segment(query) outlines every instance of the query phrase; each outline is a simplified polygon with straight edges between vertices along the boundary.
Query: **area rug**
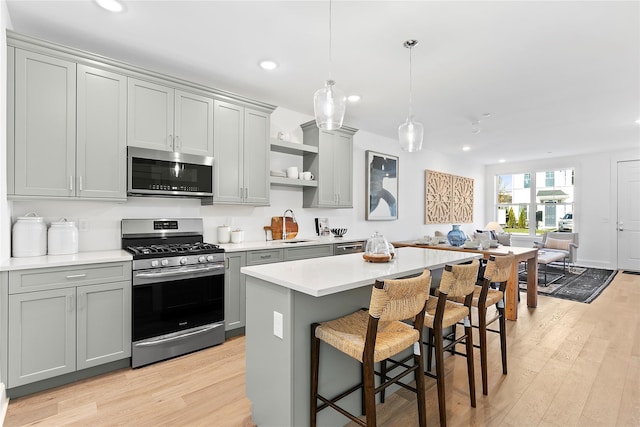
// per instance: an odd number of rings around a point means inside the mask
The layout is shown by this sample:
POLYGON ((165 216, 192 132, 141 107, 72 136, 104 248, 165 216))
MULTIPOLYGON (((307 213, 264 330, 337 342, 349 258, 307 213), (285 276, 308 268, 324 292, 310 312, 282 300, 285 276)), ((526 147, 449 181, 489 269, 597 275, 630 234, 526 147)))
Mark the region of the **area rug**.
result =
MULTIPOLYGON (((617 270, 612 270, 581 267, 567 267, 566 272, 561 265, 557 266, 552 264, 547 266, 547 283, 552 282, 548 286, 544 286, 544 266, 540 266, 538 273, 538 294, 564 299, 585 303, 590 303, 597 298, 615 277, 617 270)), ((526 291, 527 283, 526 270, 519 274, 519 286, 520 290, 526 291)))

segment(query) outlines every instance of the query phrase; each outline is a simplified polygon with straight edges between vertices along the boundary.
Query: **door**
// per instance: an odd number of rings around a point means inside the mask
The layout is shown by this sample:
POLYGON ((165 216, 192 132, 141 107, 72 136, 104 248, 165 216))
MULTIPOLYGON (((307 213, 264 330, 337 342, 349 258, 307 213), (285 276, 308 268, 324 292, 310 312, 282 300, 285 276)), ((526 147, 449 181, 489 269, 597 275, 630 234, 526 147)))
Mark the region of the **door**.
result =
POLYGON ((127 81, 125 76, 78 64, 77 85, 77 195, 81 197, 126 199, 126 135, 127 81))
POLYGON ((335 183, 337 195, 337 203, 339 207, 348 208, 353 207, 353 171, 353 141, 351 136, 338 133, 334 137, 334 172, 336 183, 335 183))
POLYGON ((208 97, 203 96, 179 90, 175 90, 175 134, 174 151, 189 154, 207 156, 213 156, 213 99, 208 97))
POLYGON ((243 148, 244 108, 230 103, 219 101, 214 101, 214 154, 213 201, 220 203, 242 203, 244 194, 243 172, 244 156, 243 148))
POLYGON ((77 287, 77 366, 78 370, 130 357, 131 353, 131 281, 120 282, 77 287))
POLYGON ((268 205, 270 192, 270 164, 269 123, 270 119, 268 114, 256 111, 245 109, 244 120, 244 171, 243 182, 246 189, 244 202, 253 205, 268 205))
POLYGON ((174 89, 169 87, 128 77, 128 117, 127 144, 136 147, 169 151, 173 151, 174 99, 174 89))
POLYGON ((226 262, 226 266, 224 282, 225 282, 225 304, 224 308, 225 314, 225 330, 231 330, 245 326, 245 322, 246 282, 245 275, 240 273, 240 268, 246 265, 246 254, 243 252, 225 253, 226 262))
POLYGON ((640 199, 638 196, 640 193, 640 161, 632 161, 618 162, 618 192, 617 196, 618 200, 618 219, 617 223, 618 229, 618 246, 617 250, 618 268, 625 270, 640 271, 640 199))
POLYGON ((76 370, 76 329, 75 288, 62 289, 14 294, 9 296, 8 377, 8 387, 14 387, 72 372, 76 370))
POLYGON ((318 197, 317 201, 318 207, 332 207, 336 205, 336 178, 334 174, 335 144, 334 134, 326 131, 320 131, 319 135, 318 152, 318 197))
POLYGON ((15 195, 64 196, 74 196, 75 192, 76 102, 76 64, 32 52, 15 49, 15 127, 14 145, 15 167, 15 195))

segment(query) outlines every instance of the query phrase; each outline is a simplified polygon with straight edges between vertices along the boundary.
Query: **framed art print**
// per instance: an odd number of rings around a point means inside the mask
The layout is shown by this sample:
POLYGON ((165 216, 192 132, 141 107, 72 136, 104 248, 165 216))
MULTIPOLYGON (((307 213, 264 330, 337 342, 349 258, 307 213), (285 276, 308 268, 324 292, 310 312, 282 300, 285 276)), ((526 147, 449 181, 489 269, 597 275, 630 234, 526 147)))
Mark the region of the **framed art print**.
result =
POLYGON ((398 216, 397 208, 398 204, 398 157, 367 150, 366 154, 366 220, 397 220, 398 216))

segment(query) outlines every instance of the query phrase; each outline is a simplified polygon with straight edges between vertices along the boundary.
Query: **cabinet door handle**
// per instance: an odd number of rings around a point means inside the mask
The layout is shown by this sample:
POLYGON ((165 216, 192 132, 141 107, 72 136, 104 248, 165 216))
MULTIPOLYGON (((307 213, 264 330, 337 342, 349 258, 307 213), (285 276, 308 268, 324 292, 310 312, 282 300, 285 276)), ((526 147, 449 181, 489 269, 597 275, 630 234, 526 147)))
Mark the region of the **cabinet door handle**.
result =
POLYGON ((69 275, 65 277, 68 279, 73 279, 82 278, 86 277, 86 274, 78 274, 74 275, 69 275))
POLYGON ((248 188, 245 188, 244 191, 245 197, 244 195, 245 200, 248 199, 248 188))
POLYGON ((170 134, 168 136, 168 147, 172 152, 173 150, 173 145, 174 147, 173 140, 173 136, 174 135, 170 134))
POLYGON ((83 177, 81 176, 78 177, 79 181, 79 191, 82 191, 83 189, 83 177))
POLYGON ((229 269, 229 258, 225 258, 225 269, 229 269))
POLYGON ((181 149, 181 142, 180 137, 176 135, 174 139, 174 151, 180 151, 181 149))
POLYGON ((69 185, 69 190, 72 191, 73 191, 73 175, 70 176, 69 185))
POLYGON ((67 303, 68 307, 67 308, 68 312, 73 312, 75 304, 74 301, 74 295, 69 295, 67 298, 67 303))
POLYGON ((271 255, 262 255, 261 254, 260 259, 270 259, 271 257, 271 255))

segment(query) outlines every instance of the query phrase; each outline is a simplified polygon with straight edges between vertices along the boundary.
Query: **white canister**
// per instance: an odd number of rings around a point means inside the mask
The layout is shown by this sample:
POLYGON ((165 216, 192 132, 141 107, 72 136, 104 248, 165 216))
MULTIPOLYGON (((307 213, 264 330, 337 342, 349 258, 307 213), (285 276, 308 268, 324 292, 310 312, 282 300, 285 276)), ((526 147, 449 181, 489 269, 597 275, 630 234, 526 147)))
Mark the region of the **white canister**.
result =
POLYGON ((231 233, 231 242, 234 243, 242 243, 242 242, 244 238, 244 232, 241 230, 233 230, 231 233))
POLYGON ((12 238, 12 253, 13 257, 23 257, 42 256, 47 254, 47 230, 46 225, 42 217, 38 217, 36 213, 30 213, 25 216, 18 217, 13 227, 12 238))
POLYGON ((231 227, 224 225, 223 226, 219 226, 217 229, 217 237, 218 243, 228 243, 230 242, 231 234, 231 227))
POLYGON ((79 240, 78 233, 78 229, 75 224, 75 223, 63 218, 60 221, 52 222, 48 232, 48 254, 53 255, 74 254, 78 252, 78 244, 79 240))

